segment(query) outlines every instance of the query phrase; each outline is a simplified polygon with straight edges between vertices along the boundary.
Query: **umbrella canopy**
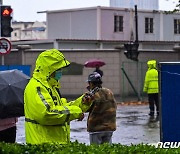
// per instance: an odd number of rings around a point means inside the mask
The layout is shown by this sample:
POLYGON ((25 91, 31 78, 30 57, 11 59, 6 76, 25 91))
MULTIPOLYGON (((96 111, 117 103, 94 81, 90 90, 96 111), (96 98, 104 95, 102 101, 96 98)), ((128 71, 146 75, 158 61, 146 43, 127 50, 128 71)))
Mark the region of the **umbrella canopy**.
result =
POLYGON ((105 62, 99 59, 91 59, 87 61, 86 61, 84 65, 86 67, 94 68, 98 66, 99 67, 106 65, 105 64, 105 62))
POLYGON ((30 77, 18 70, 7 70, 5 71, 0 71, 0 118, 16 117, 23 116, 24 116, 24 90, 26 86, 29 81, 30 77))

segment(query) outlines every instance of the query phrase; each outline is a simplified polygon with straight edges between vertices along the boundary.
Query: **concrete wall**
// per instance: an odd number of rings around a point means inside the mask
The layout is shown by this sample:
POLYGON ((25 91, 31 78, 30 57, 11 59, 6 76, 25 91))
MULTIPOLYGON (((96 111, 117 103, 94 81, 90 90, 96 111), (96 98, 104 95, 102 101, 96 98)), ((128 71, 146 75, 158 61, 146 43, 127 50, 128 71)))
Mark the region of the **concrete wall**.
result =
MULTIPOLYGON (((69 61, 78 63, 83 65, 86 61, 93 58, 97 58, 101 59, 105 61, 106 65, 102 67, 104 73, 103 80, 103 86, 112 89, 115 95, 120 95, 118 96, 124 97, 136 95, 127 79, 120 68, 124 68, 127 74, 135 88, 138 93, 142 96, 142 89, 144 80, 144 76, 147 69, 146 62, 150 59, 155 59, 159 62, 166 61, 180 61, 180 56, 179 51, 155 51, 157 52, 151 51, 140 51, 139 58, 139 63, 127 59, 123 53, 123 49, 119 50, 111 49, 113 50, 61 50, 65 56, 69 61)), ((61 84, 62 88, 61 89, 62 95, 79 95, 86 91, 87 82, 85 82, 89 74, 95 70, 92 68, 85 68, 84 66, 82 75, 64 75, 61 80, 61 84)), ((44 50, 36 49, 30 49, 23 51, 14 50, 8 55, 4 55, 4 65, 13 65, 18 64, 31 65, 31 74, 34 69, 37 56, 44 50)), ((0 61, 2 64, 2 56, 0 61)))

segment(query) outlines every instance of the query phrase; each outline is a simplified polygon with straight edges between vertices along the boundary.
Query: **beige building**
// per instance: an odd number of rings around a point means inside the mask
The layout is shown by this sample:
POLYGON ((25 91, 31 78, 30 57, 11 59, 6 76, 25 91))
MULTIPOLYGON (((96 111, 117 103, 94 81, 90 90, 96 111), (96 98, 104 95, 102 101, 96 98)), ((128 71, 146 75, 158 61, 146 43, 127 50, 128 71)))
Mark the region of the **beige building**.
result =
MULTIPOLYGON (((134 41, 136 35, 135 22, 135 13, 134 9, 123 8, 113 7, 105 7, 97 6, 99 7, 94 7, 74 9, 59 10, 45 11, 47 15, 47 39, 82 39, 109 40, 130 41, 134 41)), ((163 11, 153 10, 146 10, 138 9, 138 31, 139 41, 180 41, 180 13, 167 14, 167 13, 163 11)))
POLYGON ((42 39, 46 39, 46 26, 45 22, 41 22, 35 21, 37 22, 12 22, 13 33, 12 31, 11 36, 10 40, 12 41, 23 40, 33 40, 42 39))

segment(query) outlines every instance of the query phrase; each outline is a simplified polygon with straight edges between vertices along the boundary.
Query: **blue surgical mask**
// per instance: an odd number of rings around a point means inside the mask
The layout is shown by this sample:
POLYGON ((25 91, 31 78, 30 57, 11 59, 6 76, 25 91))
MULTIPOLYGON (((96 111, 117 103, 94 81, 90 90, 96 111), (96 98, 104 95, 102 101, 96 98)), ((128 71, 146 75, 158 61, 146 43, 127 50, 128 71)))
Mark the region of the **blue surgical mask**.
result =
POLYGON ((61 79, 62 75, 62 71, 60 70, 59 70, 55 72, 55 77, 54 77, 57 81, 61 79))

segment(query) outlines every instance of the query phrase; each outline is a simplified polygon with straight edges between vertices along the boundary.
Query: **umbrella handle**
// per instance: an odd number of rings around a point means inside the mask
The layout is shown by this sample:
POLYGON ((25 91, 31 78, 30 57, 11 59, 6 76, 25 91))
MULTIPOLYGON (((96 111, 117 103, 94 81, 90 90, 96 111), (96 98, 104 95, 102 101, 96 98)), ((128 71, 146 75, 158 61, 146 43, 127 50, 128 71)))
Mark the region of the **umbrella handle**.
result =
POLYGON ((88 101, 88 102, 94 98, 95 93, 96 93, 101 89, 99 87, 95 87, 95 88, 86 93, 84 97, 83 98, 85 102, 88 101))

